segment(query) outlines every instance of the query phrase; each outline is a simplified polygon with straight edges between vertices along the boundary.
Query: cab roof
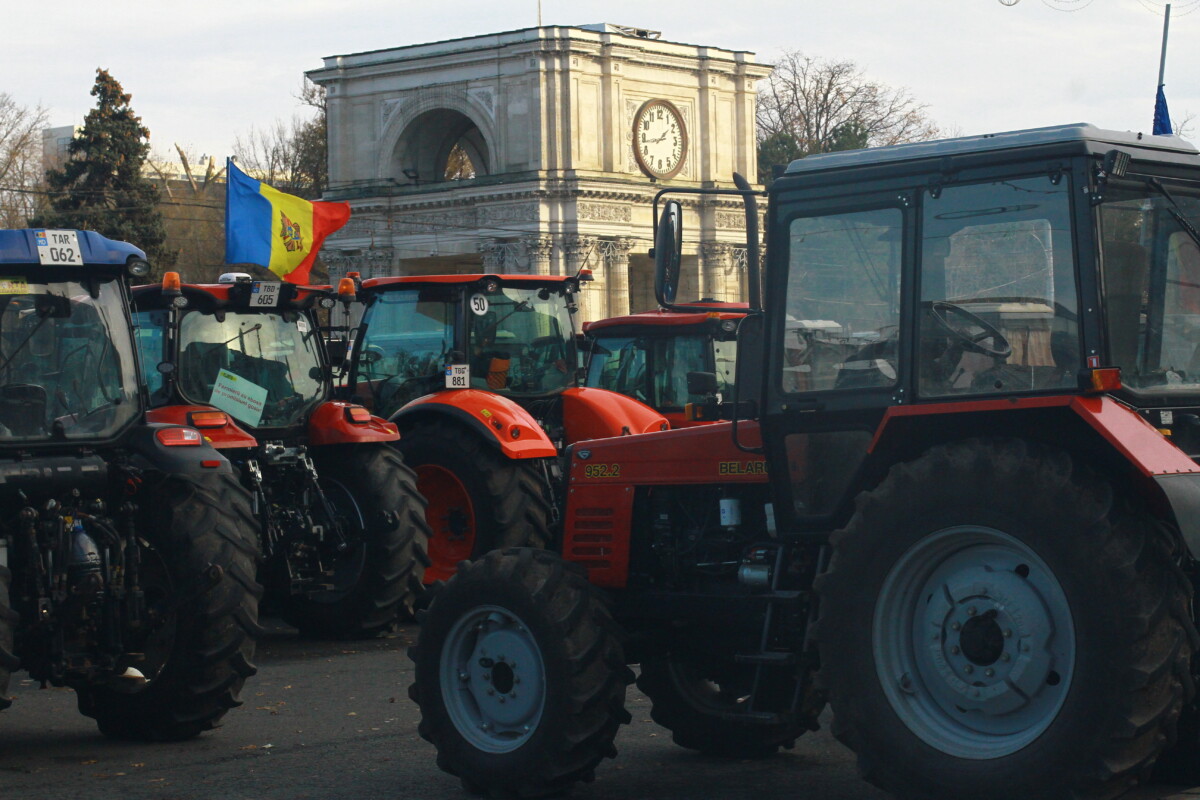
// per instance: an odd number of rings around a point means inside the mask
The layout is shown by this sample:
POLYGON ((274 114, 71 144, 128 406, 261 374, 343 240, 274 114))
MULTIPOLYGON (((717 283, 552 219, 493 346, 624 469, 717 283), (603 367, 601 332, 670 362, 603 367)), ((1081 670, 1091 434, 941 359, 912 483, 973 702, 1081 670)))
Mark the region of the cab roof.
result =
POLYGON ((680 311, 661 309, 608 318, 585 323, 582 330, 586 333, 591 334, 608 329, 649 326, 655 327, 700 325, 711 320, 741 319, 749 308, 747 303, 729 303, 709 301, 686 304, 698 308, 702 307, 710 310, 680 311))
MULTIPOLYGON (((93 231, 76 230, 77 238, 86 265, 100 265, 125 266, 131 258, 146 259, 144 251, 126 242, 109 239, 93 231)), ((44 233, 45 229, 10 229, 0 231, 0 263, 9 264, 37 265, 40 261, 37 247, 38 233, 44 233)))
MULTIPOLYGON (((180 287, 182 294, 200 310, 208 312, 215 308, 225 308, 236 302, 241 307, 247 300, 251 282, 200 284, 183 283, 180 287), (244 293, 239 299, 230 295, 244 293)), ((268 312, 310 307, 321 296, 331 294, 331 287, 323 285, 300 285, 281 283, 281 298, 279 306, 266 306, 256 309, 247 305, 248 309, 268 312)), ((134 286, 132 292, 134 302, 146 307, 166 304, 160 283, 134 286)))
POLYGON ((1152 156, 1194 157, 1199 154, 1195 146, 1176 136, 1154 136, 1137 132, 1104 130, 1085 122, 1064 125, 863 149, 811 155, 791 162, 785 172, 785 176, 901 162, 922 161, 980 154, 1000 154, 1006 151, 1039 148, 1061 150, 1063 154, 1100 154, 1115 148, 1156 152, 1152 156))
POLYGON ((517 283, 556 284, 575 280, 574 276, 479 273, 471 274, 437 275, 418 275, 372 278, 364 280, 362 286, 366 289, 402 287, 406 285, 465 285, 472 284, 488 279, 494 279, 504 283, 517 283))

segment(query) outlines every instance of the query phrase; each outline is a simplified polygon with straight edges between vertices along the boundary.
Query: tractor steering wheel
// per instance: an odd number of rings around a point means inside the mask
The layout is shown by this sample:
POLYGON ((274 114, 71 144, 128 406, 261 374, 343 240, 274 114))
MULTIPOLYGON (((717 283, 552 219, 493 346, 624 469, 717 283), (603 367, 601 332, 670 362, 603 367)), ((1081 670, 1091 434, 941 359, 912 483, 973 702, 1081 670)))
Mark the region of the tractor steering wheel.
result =
POLYGON ((995 326, 975 314, 956 304, 946 301, 933 301, 930 306, 931 316, 945 331, 961 341, 964 348, 968 351, 1003 360, 1012 354, 1011 344, 995 326), (979 333, 973 333, 965 327, 954 325, 947 316, 951 314, 961 317, 972 325, 983 330, 979 333), (991 338, 993 344, 989 347, 981 342, 991 338))

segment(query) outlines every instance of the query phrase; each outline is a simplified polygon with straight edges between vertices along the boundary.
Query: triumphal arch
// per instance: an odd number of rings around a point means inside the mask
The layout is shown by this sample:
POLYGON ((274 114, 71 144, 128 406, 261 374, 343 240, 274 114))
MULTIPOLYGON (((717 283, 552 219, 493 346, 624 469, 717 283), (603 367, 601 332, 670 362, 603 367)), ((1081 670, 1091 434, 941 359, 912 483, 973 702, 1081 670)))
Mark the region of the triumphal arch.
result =
MULTIPOLYGON (((366 276, 477 272, 572 274, 585 267, 596 279, 584 292, 584 320, 654 308, 650 259, 652 198, 663 187, 731 186, 734 170, 755 180, 755 83, 770 73, 751 53, 664 41, 657 32, 603 23, 576 27, 548 26, 330 57, 308 76, 327 91, 330 187, 325 199, 349 200, 354 212, 347 226, 327 240, 322 254, 334 279, 352 269, 366 276)), ((733 300, 744 297, 744 223, 738 202, 684 196, 687 240, 680 300, 702 297, 733 300)))

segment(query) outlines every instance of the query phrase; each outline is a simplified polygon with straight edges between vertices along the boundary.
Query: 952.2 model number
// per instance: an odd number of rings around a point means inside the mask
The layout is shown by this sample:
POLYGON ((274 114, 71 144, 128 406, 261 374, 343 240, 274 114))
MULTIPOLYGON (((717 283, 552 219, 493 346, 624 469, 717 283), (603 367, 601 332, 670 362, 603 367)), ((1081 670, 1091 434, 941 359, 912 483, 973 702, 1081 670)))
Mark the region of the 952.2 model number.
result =
POLYGON ((588 464, 584 466, 584 477, 591 478, 611 478, 620 477, 621 469, 621 465, 616 463, 610 464, 600 463, 588 464))

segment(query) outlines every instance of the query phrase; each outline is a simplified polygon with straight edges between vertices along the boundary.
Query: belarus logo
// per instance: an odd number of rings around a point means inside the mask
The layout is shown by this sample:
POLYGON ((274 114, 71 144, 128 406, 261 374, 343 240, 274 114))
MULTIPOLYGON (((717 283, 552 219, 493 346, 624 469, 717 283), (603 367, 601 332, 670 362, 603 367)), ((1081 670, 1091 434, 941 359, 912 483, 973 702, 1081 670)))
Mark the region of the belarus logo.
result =
POLYGON ((302 250, 304 246, 303 242, 303 238, 300 224, 292 221, 282 212, 280 212, 281 220, 281 226, 280 235, 286 251, 291 252, 302 250))

